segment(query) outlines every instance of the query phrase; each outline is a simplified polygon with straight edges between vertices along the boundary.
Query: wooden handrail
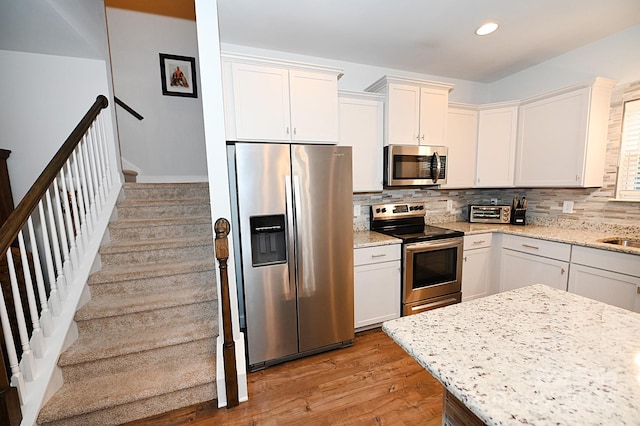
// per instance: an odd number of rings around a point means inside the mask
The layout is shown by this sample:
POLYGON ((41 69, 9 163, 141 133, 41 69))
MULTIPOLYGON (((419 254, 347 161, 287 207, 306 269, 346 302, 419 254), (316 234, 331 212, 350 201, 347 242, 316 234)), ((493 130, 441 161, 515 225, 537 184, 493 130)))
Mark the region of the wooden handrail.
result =
POLYGON ((99 95, 96 100, 71 133, 15 209, 10 215, 0 229, 0 254, 5 253, 26 223, 32 212, 37 208, 38 204, 82 138, 102 109, 105 109, 108 105, 108 100, 104 95, 99 95))
POLYGON ((116 104, 120 106, 140 121, 144 119, 144 117, 127 104, 123 101, 117 97, 114 96, 114 100, 116 104))
POLYGON ((215 239, 215 252, 219 265, 221 281, 222 314, 224 339, 223 348, 227 408, 239 406, 235 345, 233 337, 233 331, 231 319, 231 310, 227 266, 227 261, 229 256, 228 241, 227 237, 230 231, 230 225, 227 219, 221 218, 215 222, 214 229, 216 234, 215 239))

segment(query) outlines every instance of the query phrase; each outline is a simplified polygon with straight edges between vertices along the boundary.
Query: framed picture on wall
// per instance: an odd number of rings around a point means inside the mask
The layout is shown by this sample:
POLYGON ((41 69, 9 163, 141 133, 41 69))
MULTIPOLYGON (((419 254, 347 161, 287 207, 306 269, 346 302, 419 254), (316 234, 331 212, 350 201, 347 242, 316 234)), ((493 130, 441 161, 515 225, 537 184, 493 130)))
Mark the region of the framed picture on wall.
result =
POLYGON ((197 87, 195 63, 195 58, 183 56, 159 53, 162 87, 162 95, 173 96, 190 97, 197 98, 197 87))

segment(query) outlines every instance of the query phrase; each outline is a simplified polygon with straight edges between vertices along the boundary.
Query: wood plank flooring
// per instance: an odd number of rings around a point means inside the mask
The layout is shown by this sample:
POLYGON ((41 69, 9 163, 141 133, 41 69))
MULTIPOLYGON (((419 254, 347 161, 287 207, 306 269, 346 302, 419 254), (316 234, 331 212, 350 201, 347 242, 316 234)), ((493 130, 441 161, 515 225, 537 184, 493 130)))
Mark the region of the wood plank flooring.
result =
POLYGON ((353 346, 289 362, 248 375, 249 401, 231 409, 216 409, 216 401, 182 409, 163 415, 131 423, 128 426, 229 425, 419 425, 433 426, 441 425, 443 393, 440 384, 379 329, 375 329, 357 334, 353 346))

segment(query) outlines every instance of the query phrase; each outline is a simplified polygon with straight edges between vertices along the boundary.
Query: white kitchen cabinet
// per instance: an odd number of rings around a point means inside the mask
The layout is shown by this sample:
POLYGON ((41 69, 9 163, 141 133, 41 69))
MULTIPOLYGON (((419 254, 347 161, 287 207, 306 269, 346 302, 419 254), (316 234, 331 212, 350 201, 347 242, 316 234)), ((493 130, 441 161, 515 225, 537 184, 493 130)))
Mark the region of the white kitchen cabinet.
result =
POLYGON ((339 138, 339 121, 337 79, 340 70, 335 68, 319 67, 287 61, 277 61, 240 55, 223 54, 223 75, 226 140, 308 143, 337 143, 339 138))
POLYGON ((465 236, 464 241, 462 275, 462 302, 482 297, 487 296, 494 293, 491 276, 492 254, 492 233, 480 234, 465 236))
POLYGON ((606 303, 640 313, 640 256, 631 254, 614 252, 579 246, 574 246, 572 255, 568 291, 606 303))
POLYGON ((339 145, 351 146, 353 150, 353 192, 381 192, 383 188, 383 121, 384 99, 382 95, 370 93, 339 91, 340 130, 339 145))
POLYGON ((482 106, 479 113, 476 171, 475 187, 481 188, 496 187, 514 187, 514 172, 516 149, 518 106, 512 103, 486 105, 482 106))
POLYGON ((562 243, 512 235, 503 235, 500 265, 500 292, 506 291, 534 284, 543 284, 566 291, 569 272, 569 262, 571 254, 571 245, 562 243))
POLYGON ((390 319, 398 318, 400 314, 401 303, 400 299, 401 285, 401 244, 386 245, 354 249, 354 322, 356 330, 370 328, 390 319))
POLYGON ((611 90, 616 82, 603 78, 596 78, 594 81, 522 101, 519 112, 519 120, 515 185, 522 187, 600 187, 603 181, 611 90))
POLYGON ((457 104, 450 103, 448 108, 446 138, 445 144, 448 148, 448 155, 447 160, 448 168, 447 183, 441 185, 441 188, 470 188, 474 186, 476 167, 477 141, 478 129, 478 107, 473 105, 457 104))
POLYGON ((446 145, 446 125, 449 93, 453 86, 449 84, 429 81, 388 76, 384 76, 366 89, 367 92, 381 93, 385 96, 384 129, 384 144, 415 145, 435 145, 442 146, 446 145))

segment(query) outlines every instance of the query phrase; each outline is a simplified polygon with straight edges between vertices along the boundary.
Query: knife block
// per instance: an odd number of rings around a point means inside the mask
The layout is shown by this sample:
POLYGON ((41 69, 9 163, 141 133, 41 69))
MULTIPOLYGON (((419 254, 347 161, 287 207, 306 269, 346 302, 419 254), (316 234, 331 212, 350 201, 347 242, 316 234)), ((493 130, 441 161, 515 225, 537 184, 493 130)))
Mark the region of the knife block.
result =
POLYGON ((516 225, 525 225, 526 223, 526 208, 513 208, 511 214, 511 224, 516 225))

